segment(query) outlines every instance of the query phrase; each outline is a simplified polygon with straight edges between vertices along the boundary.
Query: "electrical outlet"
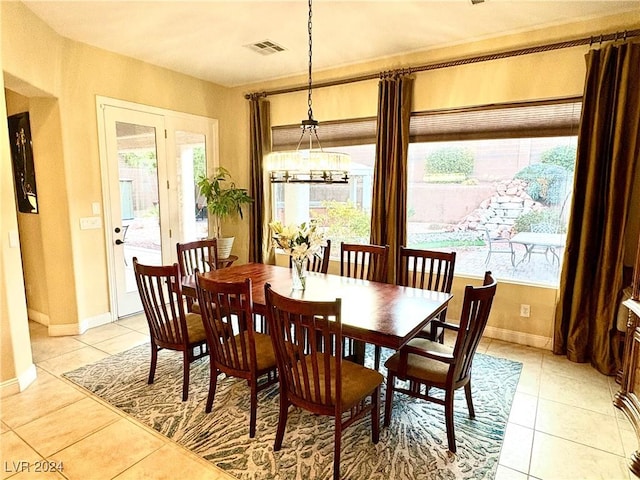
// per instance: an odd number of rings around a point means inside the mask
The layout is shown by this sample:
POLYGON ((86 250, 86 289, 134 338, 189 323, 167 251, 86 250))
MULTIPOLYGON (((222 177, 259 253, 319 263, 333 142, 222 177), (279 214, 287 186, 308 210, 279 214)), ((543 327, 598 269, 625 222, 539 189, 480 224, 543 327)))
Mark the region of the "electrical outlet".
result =
POLYGON ((521 304, 520 309, 520 316, 523 317, 530 317, 530 305, 526 304, 521 304))

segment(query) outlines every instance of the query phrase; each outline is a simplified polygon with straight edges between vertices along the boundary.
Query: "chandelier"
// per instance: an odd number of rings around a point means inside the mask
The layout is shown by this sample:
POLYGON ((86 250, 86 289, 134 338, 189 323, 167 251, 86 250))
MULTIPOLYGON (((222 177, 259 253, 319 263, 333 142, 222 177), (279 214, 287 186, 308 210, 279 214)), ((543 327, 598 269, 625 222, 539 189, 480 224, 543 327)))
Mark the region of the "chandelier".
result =
POLYGON ((265 163, 272 183, 348 183, 350 163, 350 158, 348 154, 324 151, 322 147, 317 133, 318 121, 313 118, 312 105, 312 0, 309 0, 308 21, 308 42, 309 46, 308 57, 308 118, 301 122, 301 134, 296 150, 289 151, 273 152, 265 157, 265 163))

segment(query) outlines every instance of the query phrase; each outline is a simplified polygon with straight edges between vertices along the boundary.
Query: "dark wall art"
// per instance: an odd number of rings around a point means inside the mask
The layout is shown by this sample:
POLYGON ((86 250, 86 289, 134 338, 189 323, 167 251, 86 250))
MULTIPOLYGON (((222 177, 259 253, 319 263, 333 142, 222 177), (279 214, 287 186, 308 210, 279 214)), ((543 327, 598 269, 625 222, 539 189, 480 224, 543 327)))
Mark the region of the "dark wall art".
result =
POLYGON ((36 188, 36 182, 33 157, 32 142, 29 118, 29 113, 25 112, 9 116, 8 121, 13 170, 18 208, 20 212, 27 213, 38 213, 38 206, 36 188))

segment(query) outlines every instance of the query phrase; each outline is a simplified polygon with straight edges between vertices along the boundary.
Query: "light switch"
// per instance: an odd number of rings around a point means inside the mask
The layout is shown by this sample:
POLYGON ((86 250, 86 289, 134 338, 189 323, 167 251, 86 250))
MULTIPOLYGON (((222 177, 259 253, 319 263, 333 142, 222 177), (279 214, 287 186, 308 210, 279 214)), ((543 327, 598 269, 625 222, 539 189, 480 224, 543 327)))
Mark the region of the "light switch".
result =
POLYGON ((95 215, 100 215, 101 213, 100 203, 98 202, 93 202, 92 205, 92 214, 95 215))
POLYGON ((101 222, 101 218, 99 217, 82 217, 84 218, 80 218, 80 227, 82 230, 93 229, 100 229, 102 225, 101 222))
POLYGON ((17 230, 11 230, 7 233, 9 233, 9 244, 10 248, 15 248, 19 247, 19 235, 17 230))

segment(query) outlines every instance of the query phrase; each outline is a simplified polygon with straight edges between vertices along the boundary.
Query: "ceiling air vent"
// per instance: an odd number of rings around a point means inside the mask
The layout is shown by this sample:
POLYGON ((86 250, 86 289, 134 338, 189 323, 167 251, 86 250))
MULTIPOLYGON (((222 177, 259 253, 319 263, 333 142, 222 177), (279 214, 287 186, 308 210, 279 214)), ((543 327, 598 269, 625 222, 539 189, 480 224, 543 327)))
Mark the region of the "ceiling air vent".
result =
POLYGON ((269 40, 263 40, 265 41, 258 42, 244 46, 262 55, 270 55, 276 53, 282 52, 286 50, 285 48, 278 44, 269 40))

